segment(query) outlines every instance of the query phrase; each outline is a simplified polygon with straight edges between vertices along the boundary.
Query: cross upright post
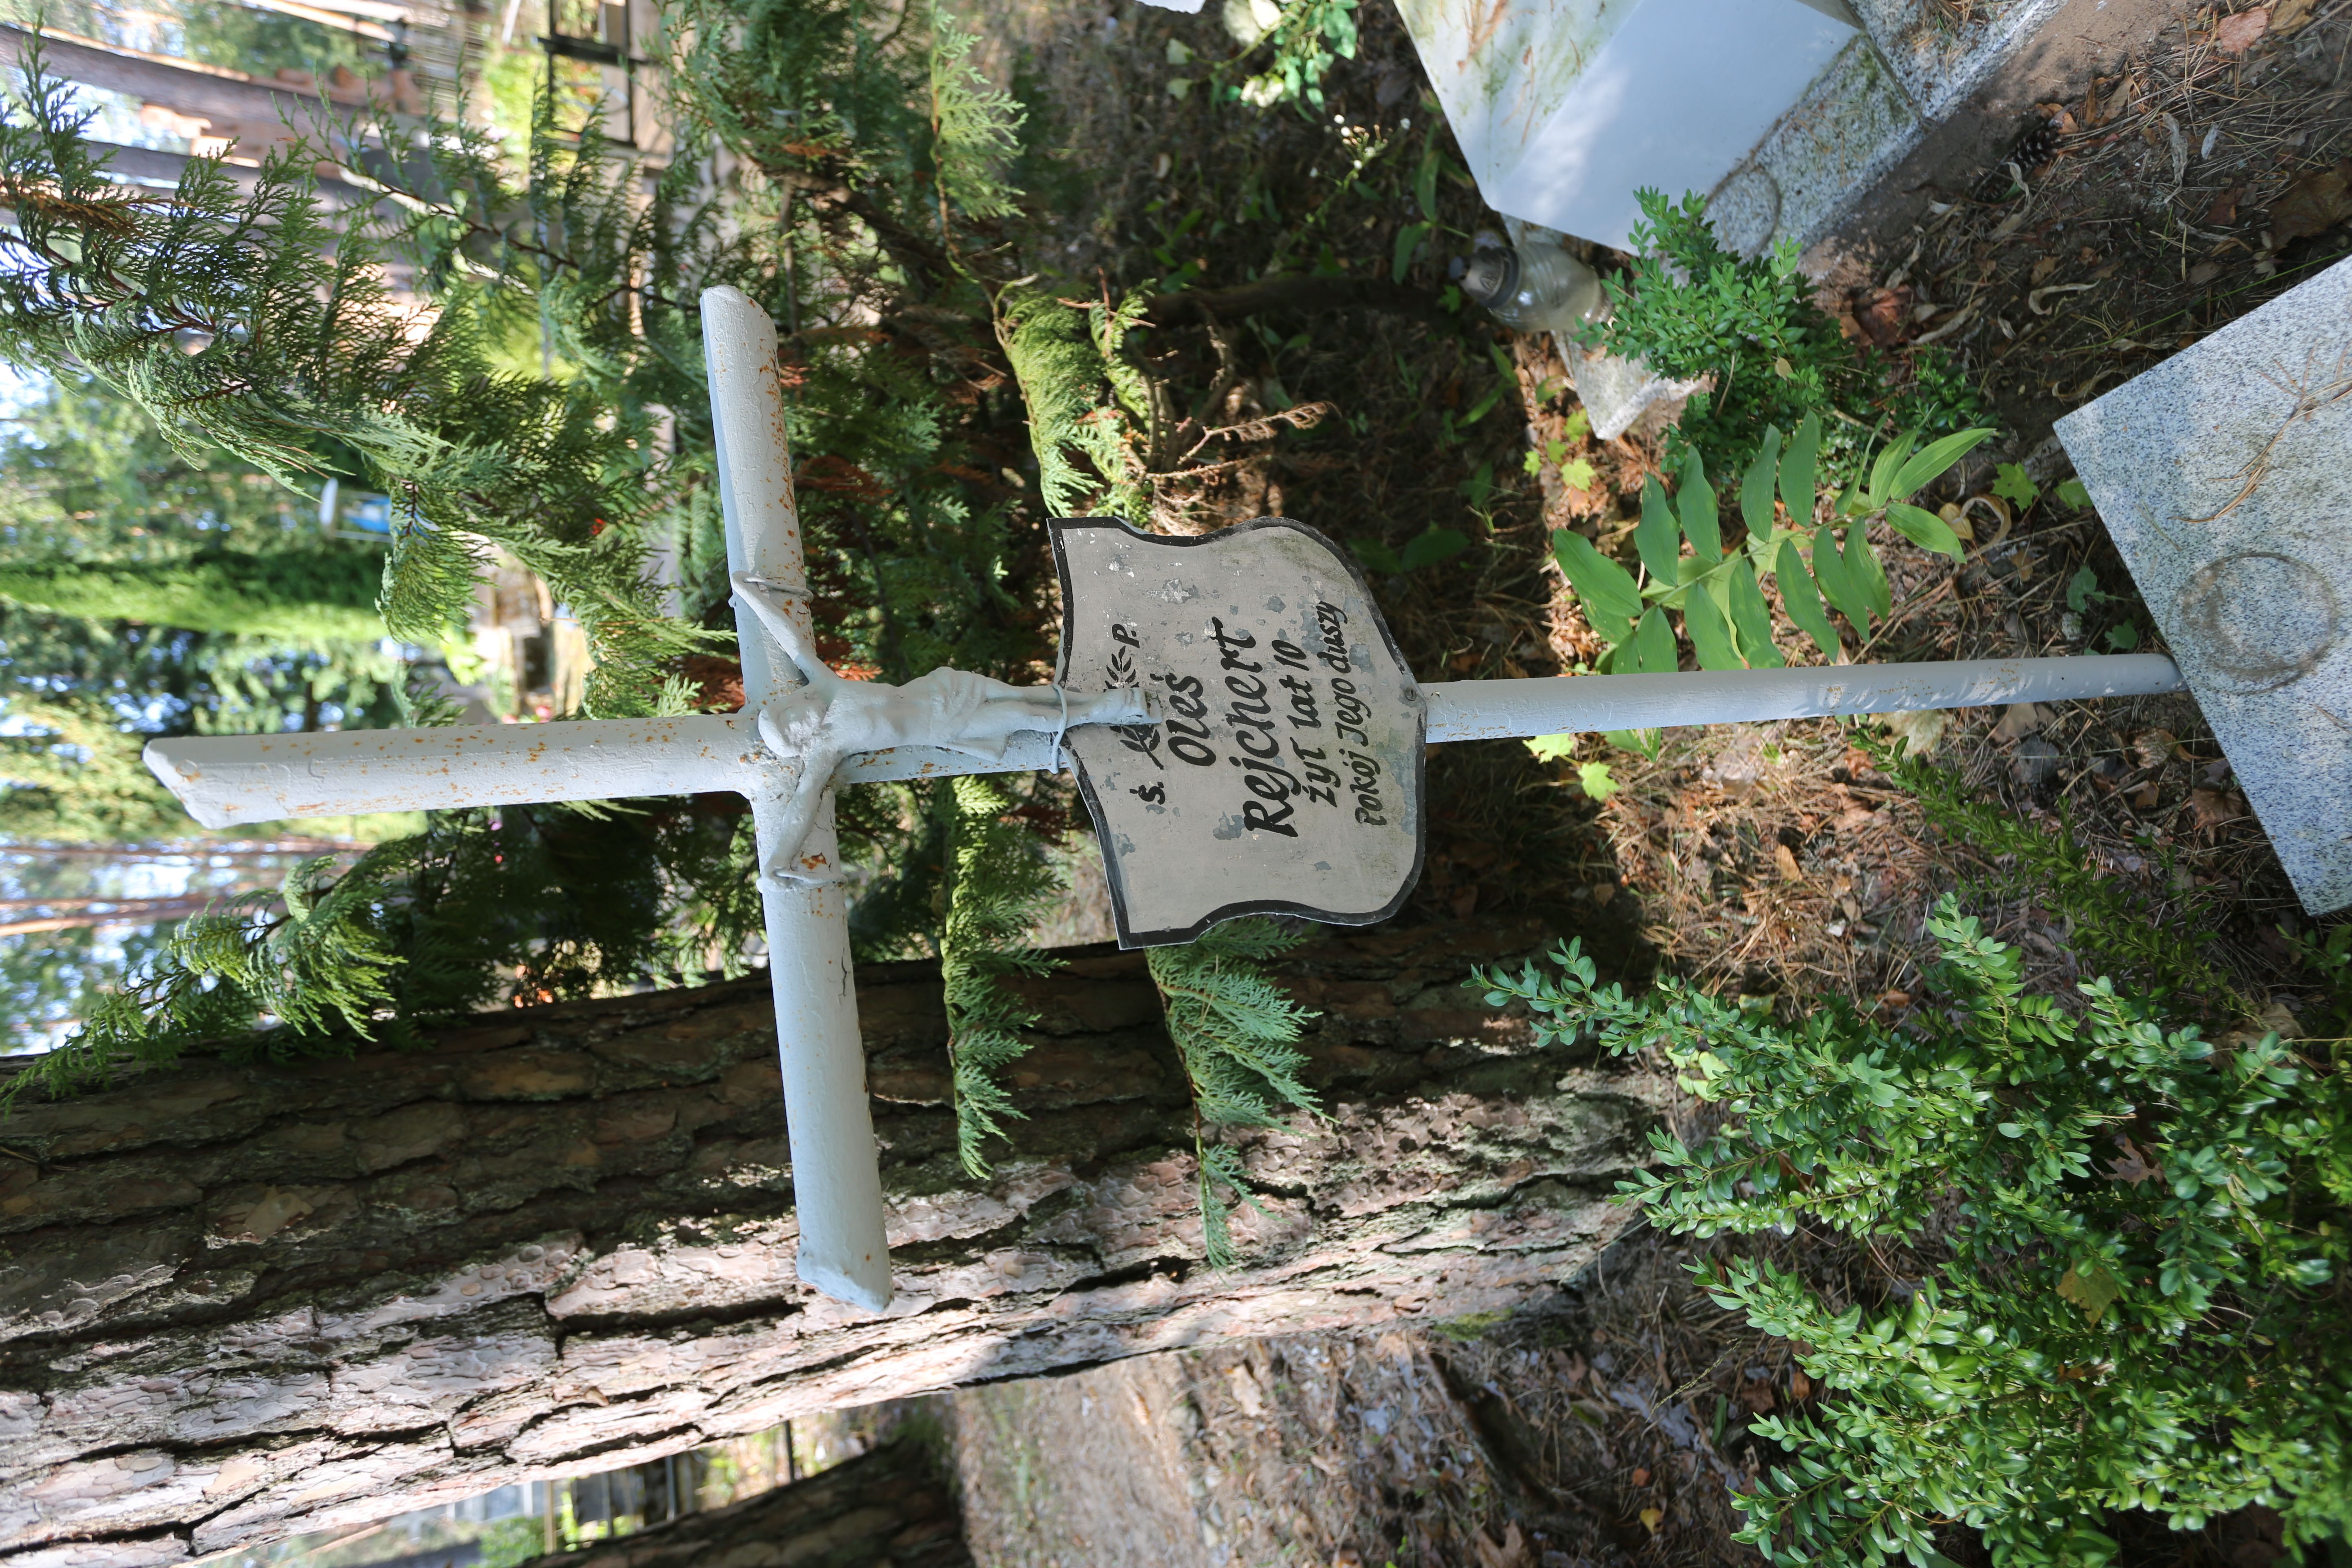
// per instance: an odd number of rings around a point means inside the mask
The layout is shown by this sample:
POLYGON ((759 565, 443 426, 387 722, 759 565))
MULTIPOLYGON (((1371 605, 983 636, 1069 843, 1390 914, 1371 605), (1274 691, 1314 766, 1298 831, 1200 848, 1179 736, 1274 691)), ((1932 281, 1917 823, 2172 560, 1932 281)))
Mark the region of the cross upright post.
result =
MULTIPOLYGON (((891 1299, 884 1206, 865 1072, 844 889, 836 880, 761 878, 800 1239, 796 1268, 803 1283, 877 1311, 891 1299)), ((702 295, 703 327, 730 571, 763 579, 804 640, 814 641, 802 536, 794 499, 772 320, 741 291, 722 286, 702 295)), ((740 595, 736 612, 747 717, 801 682, 740 595)), ((761 868, 775 858, 797 772, 772 767, 750 791, 761 868)), ((838 870, 834 792, 826 788, 796 858, 813 870, 838 870)))

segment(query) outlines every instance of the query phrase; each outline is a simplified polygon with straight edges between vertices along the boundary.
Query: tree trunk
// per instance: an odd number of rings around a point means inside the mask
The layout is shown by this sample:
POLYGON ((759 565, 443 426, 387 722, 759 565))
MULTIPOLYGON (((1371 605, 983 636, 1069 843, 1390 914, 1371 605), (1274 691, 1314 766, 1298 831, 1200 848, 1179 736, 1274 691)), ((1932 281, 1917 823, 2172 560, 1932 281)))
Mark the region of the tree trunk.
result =
MULTIPOLYGON (((57 77, 118 92, 209 122, 217 135, 239 126, 275 126, 282 115, 306 125, 321 113, 318 95, 268 84, 245 76, 161 57, 47 36, 41 40, 47 70, 57 77)), ((34 36, 29 28, 0 24, 0 57, 12 66, 23 66, 25 50, 34 36)))
POLYGON ((532 1559, 521 1568, 972 1568, 957 1504, 944 1480, 940 1458, 913 1436, 900 1436, 814 1476, 709 1511, 694 1514, 576 1552, 532 1559))
MULTIPOLYGON (((83 138, 86 148, 106 156, 111 174, 131 178, 177 182, 193 159, 190 155, 156 149, 128 146, 83 138)), ((383 197, 340 180, 320 177, 313 186, 326 205, 336 210, 362 206, 383 201, 383 197)), ((259 171, 257 166, 224 163, 219 170, 239 191, 248 195, 258 185, 259 171)))
POLYGON ((1014 1077, 1026 1118, 990 1184, 971 1184, 957 1167, 938 980, 927 963, 865 965, 859 995, 891 1218, 897 1301, 877 1318, 802 1289, 765 979, 480 1017, 417 1051, 278 1065, 200 1061, 59 1104, 26 1105, 0 1135, 0 1558, 20 1568, 132 1568, 353 1524, 532 1478, 637 1462, 813 1412, 1228 1337, 1502 1312, 1582 1268, 1628 1218, 1606 1195, 1643 1159, 1659 1083, 1573 1047, 1547 1047, 1460 984, 1469 964, 1532 952, 1545 933, 1529 921, 1327 934, 1285 963, 1286 983, 1319 1016, 1304 1042, 1328 1114, 1239 1140, 1265 1210, 1236 1216, 1244 1265, 1220 1273, 1202 1267, 1188 1100, 1140 954, 1086 950, 1060 975, 1023 984, 1045 1020, 1014 1077))

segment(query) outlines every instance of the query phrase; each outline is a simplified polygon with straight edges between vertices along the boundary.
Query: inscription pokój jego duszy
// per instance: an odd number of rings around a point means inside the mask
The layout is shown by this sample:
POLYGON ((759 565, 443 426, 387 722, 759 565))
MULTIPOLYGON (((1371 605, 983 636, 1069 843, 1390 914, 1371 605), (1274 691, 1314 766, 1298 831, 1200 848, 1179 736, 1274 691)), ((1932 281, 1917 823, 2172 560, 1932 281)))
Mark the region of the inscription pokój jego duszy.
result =
POLYGON ((1423 704, 1355 563, 1316 531, 1287 520, 1264 519, 1200 538, 1146 535, 1111 519, 1057 521, 1053 530, 1064 595, 1061 682, 1074 691, 1137 687, 1151 694, 1157 723, 1075 730, 1067 740, 1106 861, 1121 944, 1132 947, 1188 940, 1215 921, 1250 913, 1294 913, 1333 923, 1368 923, 1393 913, 1417 878, 1422 853, 1423 704))

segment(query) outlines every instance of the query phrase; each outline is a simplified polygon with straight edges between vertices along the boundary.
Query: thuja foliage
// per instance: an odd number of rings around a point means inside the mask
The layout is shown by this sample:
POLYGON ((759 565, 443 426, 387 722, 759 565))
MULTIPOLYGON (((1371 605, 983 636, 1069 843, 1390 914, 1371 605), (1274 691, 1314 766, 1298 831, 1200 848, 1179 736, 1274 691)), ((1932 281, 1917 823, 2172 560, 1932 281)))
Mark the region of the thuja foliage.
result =
POLYGON ((1057 516, 1110 512, 1139 523, 1148 517, 1150 490, 1141 479, 1142 462, 1129 431, 1150 421, 1149 395, 1142 374, 1127 357, 1127 340, 1139 326, 1146 300, 1135 293, 1115 307, 1107 299, 1079 306, 1052 295, 1023 291, 1003 300, 1000 329, 1008 360, 1023 389, 1045 502, 1057 516))
MULTIPOLYGON (((1105 321, 1015 280, 1016 172, 1024 153, 1022 110, 971 68, 971 38, 939 6, 857 0, 684 0, 670 8, 674 101, 749 172, 737 199, 740 222, 773 237, 778 266, 760 298, 780 322, 801 514, 807 535, 820 650, 901 681, 944 664, 1026 682, 1049 651, 1052 563, 1041 518, 1064 507, 1134 509, 1103 495, 1130 470, 1115 427, 1090 415, 1119 406, 1106 391, 1105 321), (1037 472, 1037 494, 1025 494, 1024 468, 1037 472)), ((845 850, 880 869, 852 921, 863 955, 933 951, 948 869, 947 812, 914 788, 891 784, 843 791, 845 850)), ((727 593, 714 507, 681 533, 695 603, 719 612, 727 593)))
POLYGON ((943 664, 1014 678, 1045 651, 1038 591, 1049 572, 1041 531, 1024 524, 1000 475, 1029 457, 1021 382, 1006 366, 997 309, 1005 225, 1017 193, 1006 179, 1022 125, 1018 105, 987 87, 966 59, 971 40, 929 4, 907 8, 864 0, 687 0, 672 9, 676 101, 752 173, 736 202, 742 223, 763 222, 782 251, 760 297, 780 322, 802 517, 808 531, 821 642, 900 681, 943 664))
MULTIPOLYGON (((1706 1236, 1817 1224, 1858 1238, 1898 1237, 1943 1249, 1948 1261, 1874 1310, 1834 1308, 1795 1270, 1746 1257, 1700 1275, 1717 1301, 1782 1339, 1827 1394, 1816 1412, 1769 1416, 1750 1426, 1788 1456, 1736 1503, 1749 1519, 1739 1537, 1777 1563, 1938 1564, 1935 1531, 1970 1526, 2002 1568, 2088 1568, 2115 1560, 2106 1513, 2145 1509, 2183 1530, 2251 1503, 2280 1510, 2290 1549, 2352 1527, 2352 1332, 2342 1293, 2352 1205, 2352 1092, 2329 1054, 2267 1035, 2220 1046, 2179 1016, 2175 993, 2090 980, 2071 998, 2029 994, 2018 957, 1947 896, 1927 926, 1937 949, 1928 1001, 1896 1027, 1831 998, 1795 1020, 1667 978, 1642 995, 1597 984, 1593 963, 1571 943, 1544 966, 1478 976, 1495 1004, 1525 1000, 1547 1038, 1590 1036, 1612 1053, 1660 1050, 1690 1091, 1728 1113, 1722 1129, 1698 1148, 1654 1133, 1659 1167, 1623 1187, 1664 1229, 1706 1236)), ((2040 886, 2044 902, 2111 936, 2113 910, 2085 889, 2078 850, 2047 836, 2013 846, 2033 867, 2074 869, 2040 886)))
POLYGON ((414 867, 421 840, 373 852, 339 878, 331 876, 331 857, 315 857, 296 866, 276 891, 241 895, 179 923, 149 969, 129 984, 101 995, 65 1047, 33 1059, 0 1093, 11 1100, 29 1083, 56 1093, 99 1080, 121 1063, 169 1061, 184 1040, 247 1035, 256 1015, 274 1015, 283 1027, 270 1037, 269 1053, 284 1058, 294 1043, 341 1025, 366 1038, 374 1009, 389 997, 389 975, 400 963, 385 931, 382 905, 392 883, 414 867))
POLYGON ((1021 1116, 1002 1081, 1002 1070, 1029 1048, 1020 1031, 1034 1026, 1038 1016, 1000 983, 1010 975, 1048 973, 1058 963, 1024 940, 1061 887, 1034 835, 1006 815, 1015 804, 997 781, 971 774, 952 780, 943 793, 951 818, 947 911, 938 942, 950 1058, 959 1158, 968 1174, 982 1180, 990 1169, 982 1147, 988 1138, 1004 1136, 1001 1118, 1021 1116))
MULTIPOLYGON (((243 466, 297 490, 328 473, 394 495, 401 516, 380 603, 394 630, 431 644, 469 597, 486 542, 532 567, 592 631, 591 714, 673 710, 692 700, 677 656, 726 649, 731 632, 695 301, 709 283, 743 286, 784 326, 787 403, 823 652, 899 679, 945 663, 1019 678, 1041 649, 1042 530, 1019 539, 995 476, 1025 445, 1017 388, 1003 391, 986 294, 957 258, 1009 197, 994 173, 1013 139, 1011 106, 982 88, 933 8, 751 5, 697 10, 676 52, 680 153, 652 190, 630 163, 572 144, 543 98, 523 163, 461 113, 417 124, 322 123, 260 169, 247 197, 205 159, 171 192, 116 184, 90 157, 64 86, 37 73, 0 125, 0 198, 19 214, 0 291, 0 352, 142 409, 194 475, 243 466), (733 137, 750 172, 698 206, 697 137, 733 137), (340 212, 319 200, 312 171, 320 162, 386 200, 340 212), (666 618, 645 568, 656 542, 678 561, 683 615, 666 618), (421 315, 384 291, 383 261, 402 260, 427 308, 421 315), (829 199, 793 198, 814 170, 829 199)), ((756 928, 737 819, 671 801, 604 812, 525 810, 436 817, 434 852, 404 863, 388 848, 351 874, 383 877, 377 909, 403 961, 360 1012, 416 1022, 505 990, 520 1001, 703 970, 701 944, 731 954, 756 928)), ((37 733, 10 737, 11 804, 40 806, 38 826, 78 837, 153 837, 184 829, 134 760, 155 715, 105 697, 17 714, 37 733)), ((858 858, 887 863, 937 816, 900 789, 845 791, 843 832, 858 858)), ((183 620, 217 617, 235 582, 197 575, 168 594, 159 562, 139 559, 151 608, 183 620)), ((902 950, 936 928, 938 901, 908 888, 888 941, 902 950)), ((154 1057, 160 1046, 92 1037, 59 1064, 154 1057)), ((79 578, 38 566, 25 584, 55 599, 79 578)), ((189 727, 192 716, 166 702, 161 730, 189 727)), ((289 586, 281 618, 313 613, 289 586)))
POLYGON ((1313 1015, 1292 1000, 1265 973, 1263 963, 1297 946, 1303 939, 1260 917, 1216 924, 1190 944, 1150 948, 1147 963, 1161 1001, 1166 1026, 1186 1072, 1195 1108, 1196 1188, 1204 1223, 1204 1254, 1211 1266, 1226 1267, 1235 1260, 1229 1223, 1235 1201, 1255 1204, 1237 1150, 1213 1137, 1217 1130, 1271 1127, 1283 1108, 1317 1111, 1314 1095, 1298 1079, 1307 1060, 1297 1046, 1303 1024, 1313 1015))
MULTIPOLYGON (((40 397, 16 408, 0 436, 0 560, 13 566, 71 561, 120 568, 171 564, 212 550, 331 542, 318 534, 316 497, 288 490, 251 466, 213 450, 194 463, 173 447, 151 416, 119 395, 83 377, 58 377, 40 397)), ((341 542, 342 553, 380 566, 380 545, 341 542)), ((345 602, 341 575, 331 597, 345 602)), ((369 581, 362 603, 372 599, 375 583, 369 581)))
POLYGON ((1809 414, 1827 422, 1822 458, 1831 468, 1844 468, 1858 444, 1877 429, 1914 430, 1934 438, 1982 422, 1984 403, 1939 347, 1914 350, 1903 367, 1843 341, 1836 322, 1812 301, 1813 285, 1800 269, 1798 246, 1784 239, 1758 258, 1741 258, 1723 248, 1705 216, 1705 197, 1690 193, 1678 205, 1655 189, 1637 193, 1643 215, 1630 237, 1637 257, 1630 279, 1605 278, 1613 313, 1590 331, 1593 342, 1675 378, 1713 377, 1714 385, 1694 396, 1669 439, 1672 446, 1699 448, 1721 469, 1744 466, 1759 449, 1768 425, 1793 430, 1809 414))

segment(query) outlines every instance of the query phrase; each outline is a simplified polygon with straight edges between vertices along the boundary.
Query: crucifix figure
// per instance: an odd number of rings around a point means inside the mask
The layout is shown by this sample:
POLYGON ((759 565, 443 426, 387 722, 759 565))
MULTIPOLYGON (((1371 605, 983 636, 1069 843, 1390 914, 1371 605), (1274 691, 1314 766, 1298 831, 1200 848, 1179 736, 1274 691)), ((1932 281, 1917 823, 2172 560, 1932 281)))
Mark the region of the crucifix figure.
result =
POLYGON ((148 748, 149 763, 206 827, 313 816, 732 791, 752 803, 800 1232, 799 1278, 820 1291, 877 1312, 891 1298, 885 1213, 866 1086, 831 787, 842 783, 1076 767, 1105 855, 1123 943, 1182 942, 1214 921, 1266 910, 1358 924, 1392 913, 1419 875, 1424 743, 2118 696, 2180 689, 2183 675, 2168 657, 2137 655, 1419 683, 1405 667, 1351 558, 1308 528, 1270 518, 1196 539, 1146 535, 1103 519, 1055 524, 1065 619, 1057 685, 1030 689, 946 669, 896 687, 843 679, 815 655, 771 321, 749 298, 723 287, 703 295, 703 321, 746 701, 737 715, 163 740, 148 748))
POLYGON ((839 867, 803 850, 838 767, 850 757, 919 744, 950 751, 983 763, 1003 763, 1016 735, 1051 731, 1056 755, 1068 729, 1086 724, 1139 725, 1151 722, 1148 694, 1131 688, 1075 697, 1063 686, 1027 689, 969 671, 938 668, 902 686, 844 679, 824 664, 790 615, 791 591, 743 571, 732 576, 738 612, 748 609, 807 684, 772 697, 757 714, 758 732, 772 756, 796 761, 799 772, 778 829, 776 846, 761 861, 762 887, 779 881, 828 882, 839 879, 839 867))

